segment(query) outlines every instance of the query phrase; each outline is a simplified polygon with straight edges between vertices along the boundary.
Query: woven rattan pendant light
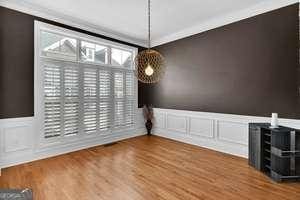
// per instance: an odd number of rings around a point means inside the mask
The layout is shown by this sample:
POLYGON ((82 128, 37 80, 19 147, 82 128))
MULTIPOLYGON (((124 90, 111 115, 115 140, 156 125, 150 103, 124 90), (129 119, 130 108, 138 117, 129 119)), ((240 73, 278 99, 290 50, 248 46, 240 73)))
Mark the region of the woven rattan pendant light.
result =
POLYGON ((150 13, 150 0, 148 0, 148 49, 142 51, 136 56, 135 61, 136 71, 136 75, 139 81, 150 84, 151 83, 157 83, 163 77, 165 70, 165 65, 163 56, 158 52, 150 48, 151 44, 150 40, 151 38, 150 34, 151 34, 150 30, 151 26, 150 22, 151 18, 150 13))

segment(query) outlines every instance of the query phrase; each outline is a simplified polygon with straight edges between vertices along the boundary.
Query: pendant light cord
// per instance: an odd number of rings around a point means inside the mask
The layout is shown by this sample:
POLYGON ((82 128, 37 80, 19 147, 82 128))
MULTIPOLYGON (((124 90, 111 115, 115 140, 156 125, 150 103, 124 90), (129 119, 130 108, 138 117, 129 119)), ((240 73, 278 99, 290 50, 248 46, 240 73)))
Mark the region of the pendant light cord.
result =
POLYGON ((150 12, 150 5, 151 7, 150 2, 151 4, 150 0, 148 0, 148 49, 150 49, 150 44, 151 46, 150 39, 151 39, 150 34, 150 29, 151 27, 150 22, 151 22, 150 19, 151 21, 150 12))

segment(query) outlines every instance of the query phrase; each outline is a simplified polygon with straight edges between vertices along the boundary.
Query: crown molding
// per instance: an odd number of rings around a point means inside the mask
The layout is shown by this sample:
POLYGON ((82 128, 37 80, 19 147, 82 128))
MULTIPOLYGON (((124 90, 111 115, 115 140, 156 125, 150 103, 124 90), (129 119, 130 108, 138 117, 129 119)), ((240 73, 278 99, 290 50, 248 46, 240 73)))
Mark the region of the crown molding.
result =
POLYGON ((19 11, 28 14, 38 17, 53 21, 84 30, 98 34, 115 39, 126 42, 144 47, 148 46, 145 40, 141 40, 124 35, 108 29, 88 22, 77 18, 75 17, 62 14, 39 6, 22 1, 18 0, 0 0, 0 6, 19 11))
MULTIPOLYGON (((167 43, 187 37, 193 35, 213 29, 245 19, 261 14, 296 3, 299 3, 299 0, 270 0, 272 1, 262 2, 248 8, 238 11, 212 18, 203 22, 171 34, 151 40, 151 46, 153 47, 167 43)), ((70 16, 58 13, 54 11, 31 4, 23 1, 15 0, 0 0, 0 6, 6 7, 15 10, 32 15, 50 20, 85 30, 102 35, 122 41, 137 45, 144 47, 147 47, 147 41, 134 38, 108 29, 70 16)))
POLYGON ((239 11, 224 15, 212 18, 196 25, 174 33, 170 34, 166 36, 155 39, 151 42, 153 47, 167 43, 187 37, 193 35, 213 29, 245 19, 261 14, 274 10, 290 5, 297 3, 299 3, 299 0, 273 0, 266 2, 262 2, 248 8, 239 11))

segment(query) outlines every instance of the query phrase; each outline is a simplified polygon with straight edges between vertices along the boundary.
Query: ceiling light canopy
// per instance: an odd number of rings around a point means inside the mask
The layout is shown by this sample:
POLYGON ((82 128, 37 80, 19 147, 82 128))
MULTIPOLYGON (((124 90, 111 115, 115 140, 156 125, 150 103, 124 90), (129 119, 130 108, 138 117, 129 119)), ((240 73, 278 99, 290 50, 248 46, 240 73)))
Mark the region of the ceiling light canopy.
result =
POLYGON ((150 22, 151 18, 150 13, 150 0, 148 0, 148 49, 142 51, 137 55, 135 59, 136 71, 136 75, 139 81, 141 82, 150 84, 151 83, 156 83, 160 81, 163 76, 165 72, 165 65, 163 56, 157 51, 150 49, 150 44, 151 44, 150 40, 151 36, 150 28, 151 26, 150 22))

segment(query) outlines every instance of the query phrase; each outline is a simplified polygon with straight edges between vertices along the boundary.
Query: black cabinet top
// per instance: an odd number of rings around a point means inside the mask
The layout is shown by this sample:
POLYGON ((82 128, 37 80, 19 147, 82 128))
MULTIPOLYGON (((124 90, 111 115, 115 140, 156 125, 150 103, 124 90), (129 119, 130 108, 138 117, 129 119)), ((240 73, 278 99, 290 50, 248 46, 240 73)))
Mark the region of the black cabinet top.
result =
POLYGON ((282 126, 277 127, 279 128, 272 128, 270 123, 249 123, 249 127, 257 127, 272 131, 273 132, 289 132, 297 130, 296 131, 298 132, 298 130, 293 128, 282 126))

